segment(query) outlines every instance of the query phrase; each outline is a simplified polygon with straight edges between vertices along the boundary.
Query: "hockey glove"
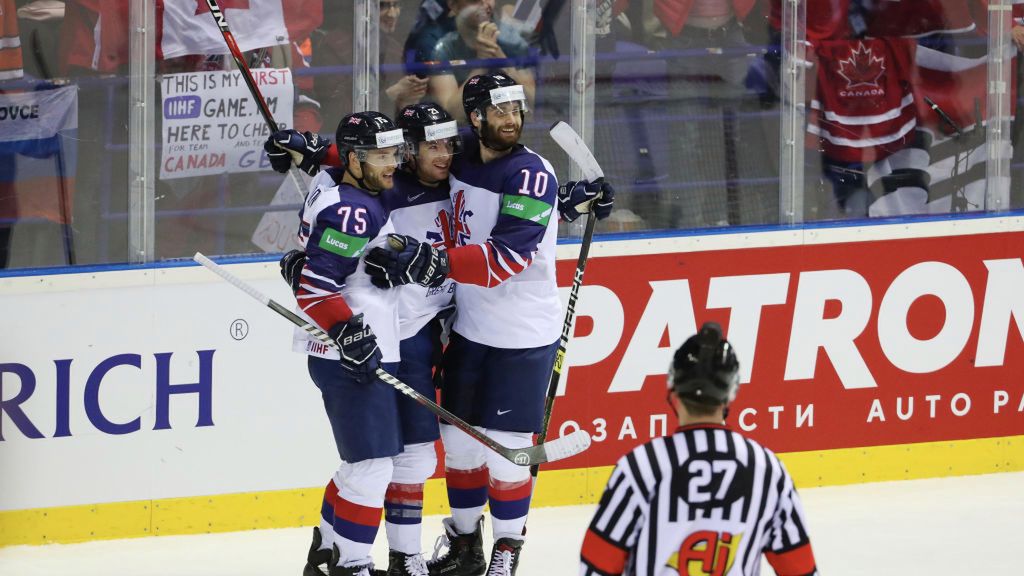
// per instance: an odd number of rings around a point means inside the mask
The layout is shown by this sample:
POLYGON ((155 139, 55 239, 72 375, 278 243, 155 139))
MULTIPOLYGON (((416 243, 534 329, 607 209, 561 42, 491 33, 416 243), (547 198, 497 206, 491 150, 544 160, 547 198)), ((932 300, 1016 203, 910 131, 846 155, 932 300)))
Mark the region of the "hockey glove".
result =
POLYGON ((376 371, 380 366, 382 354, 378 346, 375 334, 369 326, 364 324, 362 312, 353 316, 346 322, 337 324, 328 331, 329 336, 337 342, 341 357, 341 365, 347 371, 359 382, 364 383, 372 382, 376 376, 376 371))
POLYGON ((415 284, 426 287, 438 287, 444 282, 451 270, 447 251, 435 249, 429 242, 421 242, 410 236, 394 234, 389 234, 388 239, 389 249, 378 247, 370 251, 366 258, 366 270, 374 284, 381 288, 407 284, 415 284))
POLYGON ((290 129, 276 132, 270 136, 264 144, 264 148, 274 170, 281 173, 286 173, 293 162, 304 172, 312 176, 319 172, 320 163, 326 155, 331 142, 327 139, 308 131, 301 133, 290 129))
POLYGON ((283 255, 279 263, 282 277, 290 286, 294 294, 298 292, 301 276, 301 272, 305 264, 307 257, 305 252, 296 249, 290 251, 283 255))
POLYGON ((569 181, 560 186, 558 192, 558 208, 562 220, 566 222, 573 222, 582 214, 593 212, 599 220, 606 218, 611 214, 614 201, 614 189, 602 178, 592 182, 584 181, 569 181))

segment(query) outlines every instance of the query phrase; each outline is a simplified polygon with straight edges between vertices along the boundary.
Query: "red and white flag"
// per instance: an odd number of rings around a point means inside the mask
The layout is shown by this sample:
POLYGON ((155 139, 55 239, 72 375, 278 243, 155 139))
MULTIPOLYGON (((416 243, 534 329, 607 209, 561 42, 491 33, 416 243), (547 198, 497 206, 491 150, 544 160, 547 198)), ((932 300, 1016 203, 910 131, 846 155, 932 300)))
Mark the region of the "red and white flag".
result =
MULTIPOLYGON (((221 0, 218 3, 241 50, 245 51, 302 40, 322 22, 322 1, 295 0, 221 0)), ((163 0, 157 2, 158 18, 157 57, 165 59, 193 54, 220 54, 229 52, 211 14, 206 0, 163 0)))

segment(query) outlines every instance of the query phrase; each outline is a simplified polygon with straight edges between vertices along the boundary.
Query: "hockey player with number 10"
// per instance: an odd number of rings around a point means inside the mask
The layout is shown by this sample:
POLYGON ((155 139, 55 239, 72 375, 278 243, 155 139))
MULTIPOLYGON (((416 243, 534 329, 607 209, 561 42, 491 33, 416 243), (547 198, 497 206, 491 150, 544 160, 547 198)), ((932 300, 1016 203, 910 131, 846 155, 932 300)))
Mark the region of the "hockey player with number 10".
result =
MULTIPOLYGON (((443 361, 442 405, 503 445, 514 447, 532 446, 534 433, 540 432, 546 393, 562 324, 562 309, 555 278, 556 206, 560 192, 551 163, 519 143, 528 106, 523 87, 504 74, 484 74, 468 79, 463 91, 463 106, 473 127, 463 133, 464 151, 453 163, 450 181, 453 212, 452 246, 446 250, 450 277, 458 283, 454 326, 443 361)), ((441 424, 451 518, 444 521, 450 552, 430 565, 431 574, 446 576, 515 575, 525 537, 525 525, 532 493, 532 479, 528 467, 517 466, 491 452, 456 427, 441 424), (481 530, 483 506, 489 502, 495 540, 489 562, 483 557, 481 530)), ((576 215, 592 206, 600 217, 610 212, 613 190, 600 183, 574 185, 561 193, 576 215)), ((404 253, 427 248, 408 245, 400 251, 375 250, 366 259, 380 265, 394 282, 402 283, 404 253)))

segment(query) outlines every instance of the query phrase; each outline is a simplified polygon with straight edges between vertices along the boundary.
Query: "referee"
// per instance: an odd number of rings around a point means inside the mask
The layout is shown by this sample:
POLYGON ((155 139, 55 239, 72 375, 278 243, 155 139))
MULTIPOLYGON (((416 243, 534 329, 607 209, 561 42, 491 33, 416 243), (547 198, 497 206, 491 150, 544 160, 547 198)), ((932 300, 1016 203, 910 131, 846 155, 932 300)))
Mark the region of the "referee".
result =
POLYGON ((802 506, 790 476, 774 453, 724 425, 728 407, 735 397, 739 381, 738 362, 732 347, 722 336, 720 325, 708 322, 676 351, 668 374, 669 401, 681 424, 672 436, 655 439, 632 450, 617 462, 582 545, 580 576, 683 574, 717 576, 752 576, 758 574, 763 553, 779 576, 818 575, 802 506))

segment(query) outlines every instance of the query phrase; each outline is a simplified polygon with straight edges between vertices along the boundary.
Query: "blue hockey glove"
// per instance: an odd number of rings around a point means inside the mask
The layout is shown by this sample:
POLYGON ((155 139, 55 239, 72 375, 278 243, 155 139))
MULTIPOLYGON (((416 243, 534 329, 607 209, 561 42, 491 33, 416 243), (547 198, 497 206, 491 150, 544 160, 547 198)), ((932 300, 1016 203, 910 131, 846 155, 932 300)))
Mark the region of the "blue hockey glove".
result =
POLYGON ((614 189, 603 178, 590 182, 585 180, 577 181, 569 181, 560 186, 558 192, 558 208, 562 220, 566 222, 573 222, 583 214, 593 212, 599 220, 606 218, 610 215, 614 201, 614 189))
POLYGON ((274 171, 286 174, 293 162, 304 172, 312 176, 318 173, 321 161, 326 155, 331 144, 330 140, 308 131, 301 133, 291 129, 274 132, 263 145, 274 171))
POLYGON ((369 326, 364 324, 362 313, 353 316, 346 322, 337 324, 328 331, 329 336, 336 341, 340 350, 342 367, 362 383, 372 382, 376 377, 376 371, 380 366, 382 354, 378 346, 375 334, 369 326))
POLYGON ((438 287, 444 282, 451 270, 447 251, 435 249, 429 242, 421 242, 411 236, 394 234, 389 234, 388 239, 389 249, 379 247, 372 249, 365 259, 367 272, 375 286, 386 288, 407 284, 415 284, 426 287, 438 287))
POLYGON ((301 276, 301 272, 305 264, 307 257, 305 252, 295 249, 284 254, 279 263, 281 270, 281 274, 284 279, 290 286, 294 294, 298 292, 301 276))

